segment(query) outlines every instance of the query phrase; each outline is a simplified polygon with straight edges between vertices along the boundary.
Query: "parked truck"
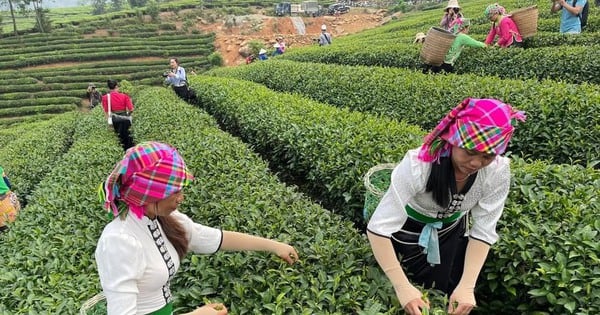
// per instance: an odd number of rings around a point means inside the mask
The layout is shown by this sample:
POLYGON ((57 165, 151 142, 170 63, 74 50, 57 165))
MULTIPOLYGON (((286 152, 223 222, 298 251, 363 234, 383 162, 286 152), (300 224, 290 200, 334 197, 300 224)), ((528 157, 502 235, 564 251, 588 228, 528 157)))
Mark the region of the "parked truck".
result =
POLYGON ((276 16, 299 15, 314 16, 312 17, 323 15, 326 11, 319 5, 317 1, 304 1, 300 3, 296 3, 284 2, 276 3, 274 8, 274 12, 276 16))
POLYGON ((291 10, 291 3, 289 2, 280 2, 282 3, 277 3, 275 6, 275 15, 278 16, 284 16, 291 15, 292 11, 291 10))
POLYGON ((321 8, 318 3, 317 1, 305 1, 301 2, 301 9, 303 14, 309 16, 317 16, 321 15, 321 8))

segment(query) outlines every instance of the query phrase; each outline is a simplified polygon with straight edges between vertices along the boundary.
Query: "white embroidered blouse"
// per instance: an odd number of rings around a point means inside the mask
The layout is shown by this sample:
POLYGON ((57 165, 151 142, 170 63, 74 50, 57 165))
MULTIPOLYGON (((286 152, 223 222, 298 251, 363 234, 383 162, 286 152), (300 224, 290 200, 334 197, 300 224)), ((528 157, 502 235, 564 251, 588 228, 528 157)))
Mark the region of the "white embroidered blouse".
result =
MULTIPOLYGON (((169 287, 170 280, 176 272, 180 263, 177 252, 166 236, 157 220, 152 220, 145 216, 139 219, 130 212, 124 221, 117 217, 104 228, 97 245, 95 256, 101 283, 107 301, 108 315, 148 314, 161 308, 172 299, 169 287)), ((182 225, 186 231, 189 242, 189 250, 196 253, 209 254, 216 252, 220 247, 222 240, 222 231, 195 223, 187 216, 176 210, 172 214, 182 225)))
MULTIPOLYGON (((424 162, 418 159, 419 149, 414 149, 407 152, 403 159, 393 170, 390 187, 381 200, 368 223, 367 229, 374 234, 387 237, 400 230, 406 221, 408 216, 404 208, 407 204, 416 211, 426 216, 435 218, 448 211, 435 203, 430 192, 425 192, 426 185, 431 168, 431 163, 424 162)), ((496 225, 502 213, 510 186, 510 159, 498 155, 491 164, 478 171, 476 179, 467 193, 463 196, 456 196, 452 199, 457 211, 461 212, 463 217, 469 210, 472 217, 472 225, 469 236, 490 244, 495 243, 498 239, 496 225), (458 204, 454 203, 458 199, 458 204)))

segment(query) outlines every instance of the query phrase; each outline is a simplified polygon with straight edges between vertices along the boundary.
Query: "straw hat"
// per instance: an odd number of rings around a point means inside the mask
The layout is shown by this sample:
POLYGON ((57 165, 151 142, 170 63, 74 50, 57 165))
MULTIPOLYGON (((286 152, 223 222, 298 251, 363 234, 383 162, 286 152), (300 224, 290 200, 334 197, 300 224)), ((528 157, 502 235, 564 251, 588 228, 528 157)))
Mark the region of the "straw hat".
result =
POLYGON ((322 32, 323 31, 326 31, 327 29, 327 27, 324 23, 321 27, 322 32))
POLYGON ((426 37, 426 35, 422 32, 420 32, 416 34, 415 39, 413 43, 416 43, 423 42, 426 37))
POLYGON ((259 54, 266 54, 267 52, 263 47, 261 50, 260 48, 259 54))
POLYGON ((458 0, 449 0, 447 5, 445 9, 452 8, 460 8, 459 3, 458 5, 458 0))

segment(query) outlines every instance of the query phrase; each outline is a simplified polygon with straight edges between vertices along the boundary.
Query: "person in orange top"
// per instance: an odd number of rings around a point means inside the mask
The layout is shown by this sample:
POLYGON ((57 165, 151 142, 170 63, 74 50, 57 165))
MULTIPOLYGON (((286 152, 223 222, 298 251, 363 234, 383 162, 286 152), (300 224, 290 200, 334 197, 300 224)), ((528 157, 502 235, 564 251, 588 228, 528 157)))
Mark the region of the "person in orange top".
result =
POLYGON ((12 190, 12 185, 4 171, 4 170, 0 165, 0 174, 2 178, 0 178, 0 233, 8 230, 8 226, 5 224, 15 221, 17 215, 20 210, 20 204, 17 195, 12 190))
POLYGON ((124 150, 126 150, 135 145, 129 131, 132 121, 132 114, 134 107, 130 97, 126 94, 119 92, 118 82, 112 79, 108 79, 107 84, 109 91, 106 95, 102 96, 102 104, 106 119, 108 119, 110 113, 113 128, 118 135, 124 150), (110 102, 110 109, 109 106, 109 100, 110 102))
POLYGON ((486 38, 485 43, 487 45, 492 45, 496 37, 496 36, 500 37, 495 45, 505 48, 513 46, 519 47, 522 46, 522 38, 517 26, 510 15, 506 14, 505 8, 496 3, 488 6, 485 10, 486 17, 492 22, 492 26, 486 38))

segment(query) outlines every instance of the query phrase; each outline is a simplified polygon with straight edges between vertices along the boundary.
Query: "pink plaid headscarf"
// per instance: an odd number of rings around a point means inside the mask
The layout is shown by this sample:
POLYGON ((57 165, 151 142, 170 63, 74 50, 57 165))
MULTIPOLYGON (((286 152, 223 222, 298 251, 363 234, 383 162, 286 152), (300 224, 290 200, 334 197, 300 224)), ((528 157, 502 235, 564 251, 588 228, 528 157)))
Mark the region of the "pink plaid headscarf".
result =
POLYGON ((450 155, 452 146, 457 146, 462 148, 496 155, 504 153, 514 131, 513 120, 525 121, 526 117, 524 112, 515 110, 509 105, 494 99, 475 99, 467 98, 447 114, 434 129, 431 133, 426 136, 418 156, 420 160, 427 162, 439 162, 440 157, 446 157, 450 155))
POLYGON ((133 213, 140 219, 144 214, 144 206, 162 200, 173 194, 178 192, 192 180, 193 176, 187 169, 184 161, 176 149, 167 144, 156 142, 144 142, 127 150, 123 158, 115 167, 101 187, 104 206, 108 211, 112 210, 114 216, 118 215, 119 210, 116 201, 120 200, 125 202, 133 213))

